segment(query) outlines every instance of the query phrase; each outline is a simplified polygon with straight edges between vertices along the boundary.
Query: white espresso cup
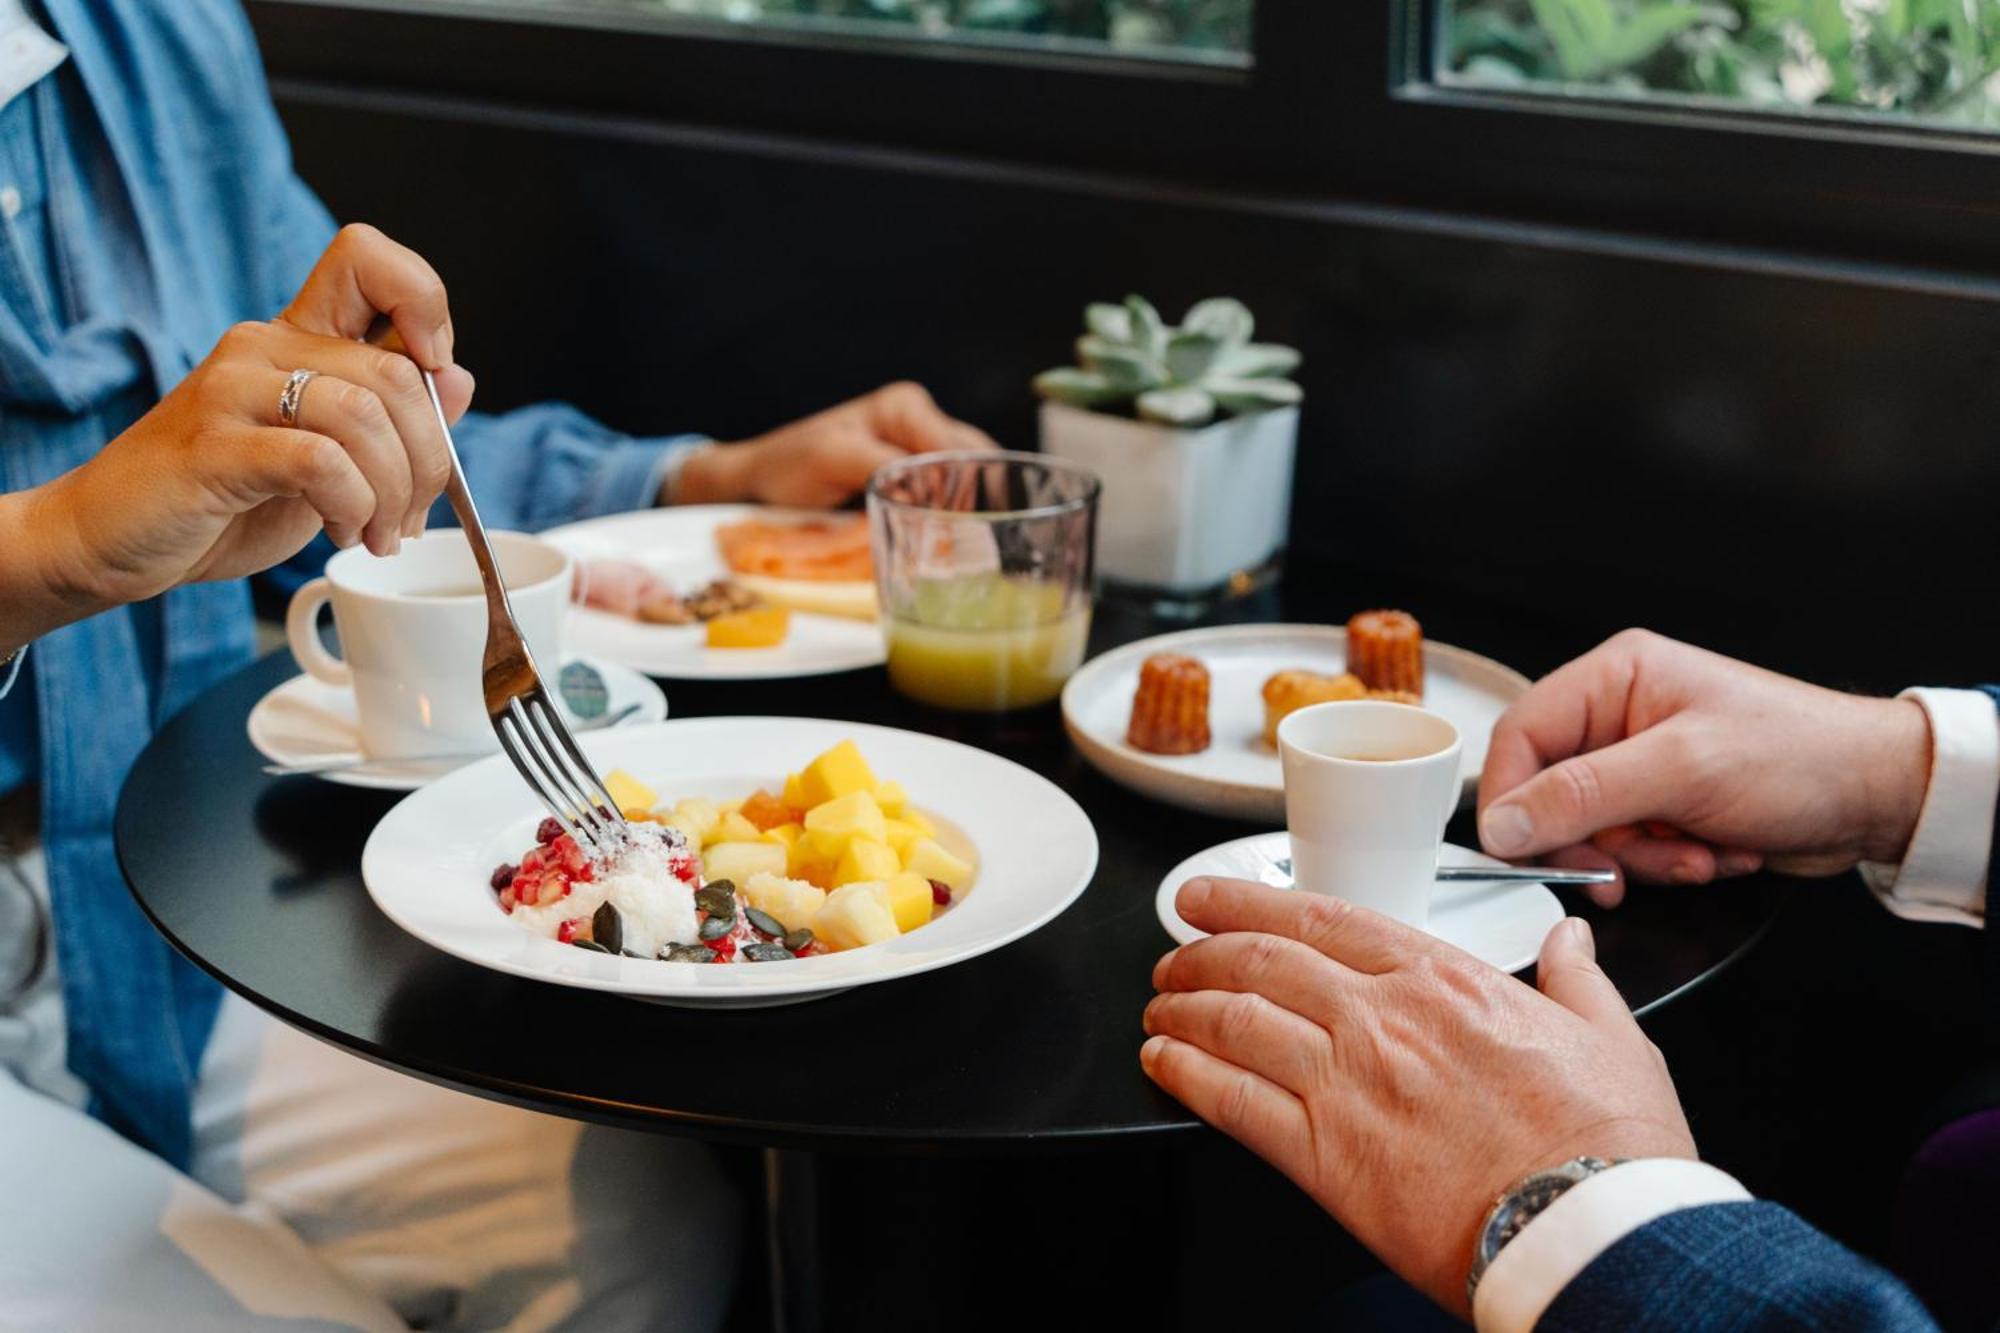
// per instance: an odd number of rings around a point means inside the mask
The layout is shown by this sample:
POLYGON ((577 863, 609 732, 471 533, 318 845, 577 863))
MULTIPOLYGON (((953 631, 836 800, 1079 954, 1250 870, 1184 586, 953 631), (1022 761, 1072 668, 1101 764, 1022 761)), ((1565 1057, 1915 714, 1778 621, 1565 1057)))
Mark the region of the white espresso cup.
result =
MULTIPOLYGON (((397 556, 379 559, 357 545, 330 558, 325 573, 296 592, 287 613, 287 635, 294 656, 307 673, 326 684, 353 689, 363 753, 380 759, 498 751, 484 705, 481 675, 488 616, 481 578, 464 533, 445 528, 405 542, 397 556), (330 601, 342 656, 335 658, 321 645, 319 613, 330 601)), ((562 627, 571 586, 571 559, 557 547, 523 534, 496 532, 489 535, 517 621, 539 668, 552 673, 559 668, 562 627)))
POLYGON ((1461 789, 1459 732, 1448 720, 1415 706, 1381 701, 1347 701, 1312 705, 1284 717, 1278 729, 1295 886, 1302 891, 1337 896, 1420 928, 1427 922, 1445 824, 1456 809, 1461 789))

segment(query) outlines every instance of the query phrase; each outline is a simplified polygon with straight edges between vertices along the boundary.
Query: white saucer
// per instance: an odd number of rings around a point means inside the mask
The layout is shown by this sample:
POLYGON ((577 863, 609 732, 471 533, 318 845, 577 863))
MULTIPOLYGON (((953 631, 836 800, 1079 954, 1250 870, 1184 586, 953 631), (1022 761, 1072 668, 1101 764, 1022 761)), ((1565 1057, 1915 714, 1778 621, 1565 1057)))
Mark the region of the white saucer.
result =
MULTIPOLYGON (((269 691, 251 711, 246 725, 252 746, 272 764, 298 764, 333 760, 360 754, 354 699, 351 690, 329 685, 302 673, 269 691)), ((425 762, 386 759, 360 767, 315 775, 330 783, 392 791, 412 791, 485 756, 474 756, 425 762)), ((642 674, 603 659, 573 654, 569 661, 583 661, 600 672, 608 691, 608 713, 637 702, 639 709, 623 725, 658 722, 667 716, 667 701, 661 689, 642 674)))
MULTIPOLYGON (((1518 972, 1534 964, 1549 930, 1566 915, 1555 895, 1543 883, 1473 882, 1438 883, 1427 928, 1431 934, 1506 972, 1518 972)), ((1156 894, 1156 913, 1166 932, 1182 945, 1207 937, 1180 917, 1174 903, 1180 886, 1195 876, 1243 879, 1290 888, 1290 875, 1277 865, 1290 857, 1289 836, 1283 831, 1242 838, 1207 849, 1187 859, 1168 874, 1156 894)), ((1498 859, 1446 842, 1440 859, 1447 865, 1503 865, 1498 859)))
MULTIPOLYGON (((1299 667, 1333 674, 1345 669, 1346 635, 1342 626, 1259 624, 1185 630, 1121 646, 1086 663, 1068 682, 1061 699, 1066 728, 1085 759, 1106 776, 1141 793, 1191 810, 1270 825, 1285 821, 1282 764, 1277 752, 1263 741, 1262 685, 1275 671, 1299 667), (1194 755, 1164 756, 1143 752, 1124 743, 1140 666, 1148 656, 1164 652, 1185 654, 1201 659, 1211 672, 1211 747, 1194 755)), ((1461 732, 1464 801, 1475 795, 1493 724, 1531 682, 1510 667, 1448 643, 1425 641, 1425 707, 1451 721, 1461 732)))

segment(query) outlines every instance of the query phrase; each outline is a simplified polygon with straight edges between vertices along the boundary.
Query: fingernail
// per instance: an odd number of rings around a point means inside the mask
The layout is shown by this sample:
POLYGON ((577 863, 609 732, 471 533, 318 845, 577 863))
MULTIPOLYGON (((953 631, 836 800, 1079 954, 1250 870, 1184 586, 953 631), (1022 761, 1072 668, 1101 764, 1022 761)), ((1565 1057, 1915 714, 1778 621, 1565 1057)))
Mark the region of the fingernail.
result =
POLYGON ((1149 1002, 1142 1013, 1142 1028, 1149 1036, 1154 1034, 1153 1021, 1153 1015, 1158 1002, 1157 996, 1153 1001, 1149 1002))
POLYGON ((1587 957, 1594 961, 1596 956, 1594 934, 1587 921, 1578 917, 1570 917, 1568 921, 1570 933, 1574 941, 1587 957))
POLYGON ((1533 822, 1527 811, 1517 804, 1502 802, 1489 807, 1479 820, 1480 838, 1489 853, 1503 858, 1524 853, 1530 845, 1534 835, 1533 822))
POLYGON ((1205 877, 1198 877, 1188 880, 1181 888, 1177 896, 1178 905, 1184 915, 1191 910, 1197 910, 1204 905, 1213 888, 1213 881, 1205 877))
POLYGON ((1734 851, 1721 854, 1718 860, 1718 875, 1733 877, 1753 873, 1761 868, 1763 861, 1761 854, 1741 851, 1734 851))
POLYGON ((1156 1064, 1165 1045, 1169 1039, 1163 1036, 1153 1036, 1142 1044, 1139 1053, 1141 1065, 1149 1070, 1156 1064))
POLYGON ((1179 950, 1175 949, 1161 957, 1152 972, 1152 983, 1156 990, 1164 988, 1166 975, 1179 950))

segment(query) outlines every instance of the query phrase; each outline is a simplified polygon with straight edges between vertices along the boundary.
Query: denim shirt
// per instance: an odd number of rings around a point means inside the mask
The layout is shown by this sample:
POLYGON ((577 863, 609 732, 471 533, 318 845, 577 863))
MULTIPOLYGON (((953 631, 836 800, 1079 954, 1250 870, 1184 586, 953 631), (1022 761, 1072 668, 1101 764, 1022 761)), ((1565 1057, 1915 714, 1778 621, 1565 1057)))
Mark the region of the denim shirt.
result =
MULTIPOLYGON (((297 176, 238 0, 41 0, 39 17, 70 50, 71 61, 10 103, 4 123, 7 169, 35 178, 14 183, 42 212, 0 238, 0 490, 24 491, 84 462, 171 389, 234 321, 269 318, 288 302, 335 231, 330 215, 297 176)), ((241 582, 189 586, 64 627, 42 638, 0 713, 0 776, 38 780, 72 1069, 92 1090, 92 1109, 118 1131, 183 1166, 190 1148, 189 1095, 221 993, 149 927, 123 883, 111 837, 121 781, 154 730, 199 692, 250 659, 253 639, 249 593, 241 582)), ((457 432, 470 484, 495 526, 535 527, 652 504, 684 442, 628 440, 566 407, 551 405, 468 419, 457 432)))

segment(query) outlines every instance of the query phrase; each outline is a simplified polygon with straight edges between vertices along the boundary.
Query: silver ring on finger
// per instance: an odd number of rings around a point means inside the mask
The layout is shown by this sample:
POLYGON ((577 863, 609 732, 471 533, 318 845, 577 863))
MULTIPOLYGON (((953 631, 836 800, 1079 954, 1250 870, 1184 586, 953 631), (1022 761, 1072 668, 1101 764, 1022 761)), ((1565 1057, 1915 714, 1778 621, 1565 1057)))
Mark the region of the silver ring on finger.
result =
POLYGON ((279 397, 278 416, 281 425, 288 428, 297 426, 304 391, 309 382, 319 374, 311 369, 297 369, 291 373, 279 397))

